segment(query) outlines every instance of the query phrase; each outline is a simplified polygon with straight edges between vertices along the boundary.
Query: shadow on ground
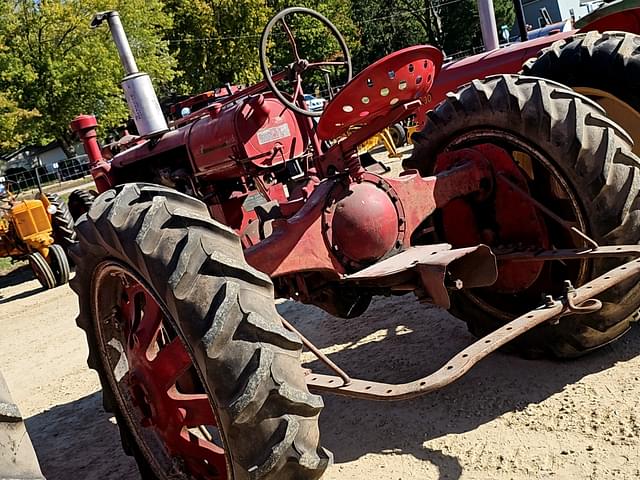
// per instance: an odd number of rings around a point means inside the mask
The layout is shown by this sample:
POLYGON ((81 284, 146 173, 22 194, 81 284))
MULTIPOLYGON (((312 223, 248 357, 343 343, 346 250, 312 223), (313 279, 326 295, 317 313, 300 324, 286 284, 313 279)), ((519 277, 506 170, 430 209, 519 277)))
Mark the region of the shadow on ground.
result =
MULTIPOLYGON (((34 276, 30 267, 26 265, 6 273, 0 274, 0 289, 18 286, 29 281, 34 280, 34 276)), ((13 295, 0 291, 0 304, 2 304, 29 297, 44 290, 44 289, 39 283, 34 283, 34 287, 28 290, 13 294, 13 295)))
POLYGON ((79 480, 130 479, 139 478, 135 464, 132 459, 123 453, 117 426, 109 420, 109 416, 102 408, 102 396, 100 391, 67 404, 60 405, 27 419, 26 424, 40 463, 43 473, 48 480, 68 480, 74 478, 79 480))
MULTIPOLYGON (((352 399, 324 394, 325 408, 320 420, 324 446, 334 452, 336 464, 355 460, 369 453, 408 454, 432 464, 439 470, 440 479, 458 479, 463 470, 458 459, 424 446, 424 442, 446 435, 471 431, 505 413, 522 410, 529 404, 541 402, 588 375, 605 370, 640 353, 640 329, 634 328, 620 340, 585 357, 571 361, 527 360, 501 353, 494 353, 456 382, 443 389, 414 400, 389 403, 352 399)), ((336 319, 313 307, 287 302, 277 306, 281 314, 320 347, 331 347, 338 350, 329 357, 354 377, 391 383, 399 383, 414 380, 434 371, 474 340, 460 320, 436 308, 419 304, 410 297, 376 300, 362 317, 351 320, 336 319)), ((324 366, 315 361, 306 365, 318 371, 326 371, 324 366)))
MULTIPOLYGON (((588 375, 605 370, 638 354, 640 349, 640 329, 635 328, 619 341, 579 360, 562 362, 524 360, 513 356, 496 353, 483 361, 458 381, 446 388, 415 400, 387 403, 348 399, 324 394, 325 409, 321 417, 322 444, 334 452, 336 465, 355 460, 369 453, 408 454, 437 467, 440 479, 458 479, 463 472, 459 460, 438 450, 425 447, 424 442, 449 434, 468 432, 506 413, 522 410, 529 404, 541 402, 588 375)), ((440 310, 421 305, 407 297, 376 300, 366 314, 358 319, 348 321, 331 317, 316 308, 288 302, 279 305, 278 309, 318 346, 335 348, 331 358, 357 377, 390 382, 408 381, 432 371, 473 340, 463 323, 440 310)), ((117 428, 103 411, 99 392, 70 403, 58 406, 28 419, 27 425, 47 480, 66 480, 70 478, 111 480, 139 478, 133 461, 122 452, 117 428)), ((318 368, 317 361, 310 366, 318 368)))

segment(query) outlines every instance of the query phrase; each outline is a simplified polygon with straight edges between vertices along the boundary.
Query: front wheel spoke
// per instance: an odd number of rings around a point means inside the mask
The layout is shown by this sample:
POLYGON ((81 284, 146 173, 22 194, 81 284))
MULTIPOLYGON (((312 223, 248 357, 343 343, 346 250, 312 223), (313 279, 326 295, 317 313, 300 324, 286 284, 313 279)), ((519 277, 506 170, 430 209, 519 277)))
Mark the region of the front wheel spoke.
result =
POLYGON ((281 21, 283 25, 286 34, 291 45, 294 56, 296 62, 300 61, 300 59, 295 38, 289 26, 286 22, 284 18, 282 18, 281 21))
POLYGON ((121 308, 122 320, 124 320, 128 326, 133 325, 135 319, 136 313, 136 304, 135 299, 138 294, 145 291, 140 284, 136 284, 128 288, 127 288, 125 292, 127 297, 125 301, 124 298, 121 304, 121 308))
POLYGON ((160 329, 163 317, 162 311, 159 306, 150 295, 145 294, 145 304, 142 312, 143 316, 140 322, 140 325, 135 333, 137 340, 137 348, 140 348, 143 352, 147 351, 152 343, 156 338, 160 329))
POLYGON ((176 407, 177 408, 184 410, 184 425, 189 428, 195 427, 203 425, 208 426, 216 426, 217 424, 210 402, 206 394, 182 394, 174 391, 170 393, 176 407))
POLYGON ((212 466, 216 469, 218 473, 223 474, 226 472, 226 464, 224 454, 224 450, 220 447, 208 441, 191 434, 184 429, 179 438, 176 446, 179 450, 180 454, 188 459, 192 460, 191 465, 199 463, 201 468, 205 470, 203 473, 208 473, 206 466, 212 466))
POLYGON ((320 62, 313 62, 308 65, 308 68, 319 68, 325 66, 345 66, 349 64, 345 61, 322 61, 320 62))
POLYGON ((192 361, 183 343, 178 336, 159 351, 156 357, 151 363, 152 371, 157 382, 165 388, 169 389, 184 372, 192 365, 192 361))

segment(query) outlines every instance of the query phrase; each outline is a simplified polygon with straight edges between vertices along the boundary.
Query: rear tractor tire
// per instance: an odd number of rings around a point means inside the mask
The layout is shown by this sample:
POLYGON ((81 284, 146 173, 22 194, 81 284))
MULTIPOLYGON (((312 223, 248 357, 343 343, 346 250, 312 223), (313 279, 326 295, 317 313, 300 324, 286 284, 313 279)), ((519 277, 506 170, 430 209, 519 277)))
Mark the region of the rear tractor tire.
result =
POLYGON ((637 88, 640 84, 640 36, 625 32, 601 32, 593 31, 586 33, 578 34, 558 41, 541 51, 538 57, 528 60, 523 67, 523 74, 552 80, 561 83, 590 98, 604 108, 610 118, 626 130, 632 137, 635 145, 633 150, 636 155, 640 154, 640 92, 637 88))
POLYGON ((49 253, 48 262, 54 275, 57 287, 58 286, 65 284, 69 282, 70 274, 70 267, 68 258, 63 248, 60 245, 54 244, 49 247, 49 253))
MULTIPOLYGON (((632 142, 626 133, 608 118, 598 105, 560 84, 536 78, 505 75, 476 80, 450 95, 429 114, 424 131, 414 134, 415 152, 405 163, 405 168, 418 168, 423 175, 431 175, 436 167, 434 160, 440 152, 481 144, 493 143, 509 153, 533 197, 592 237, 601 245, 636 244, 640 241, 640 161, 632 152, 632 142)), ((513 341, 511 347, 525 356, 553 355, 559 357, 575 357, 611 342, 626 332, 640 305, 640 288, 634 280, 617 285, 600 296, 604 308, 593 314, 563 316, 556 325, 544 324, 513 341)), ((471 332, 477 336, 484 336, 515 317, 539 305, 543 294, 561 295, 563 280, 568 279, 578 286, 620 264, 624 259, 589 261, 545 262, 534 284, 520 290, 504 293, 494 288, 464 290, 452 294, 453 313, 466 321, 471 332)), ((483 202, 465 201, 467 211, 472 211, 479 230, 487 228, 486 243, 499 248, 501 231, 492 213, 500 206, 489 198, 483 202)), ((549 248, 573 248, 585 246, 584 240, 570 234, 539 211, 535 214, 544 222, 549 248)), ((436 222, 436 241, 447 241, 445 206, 436 222)), ((506 208, 511 216, 517 217, 517 201, 506 208)), ((534 240, 526 244, 539 249, 534 240)), ((528 216, 520 216, 525 222, 528 216)))
POLYGON ((87 213, 91 207, 96 196, 98 195, 93 192, 86 190, 75 190, 69 195, 68 202, 69 210, 73 219, 76 220, 83 214, 87 213))
POLYGON ((51 222, 53 230, 53 234, 55 243, 61 246, 65 251, 73 244, 77 241, 76 234, 74 229, 75 225, 74 220, 65 202, 56 194, 45 194, 50 204, 56 208, 55 213, 51 215, 51 222))
POLYGON ((117 417, 125 451, 135 457, 144 479, 318 479, 330 463, 331 455, 319 446, 318 416, 323 406, 322 398, 308 392, 300 362, 301 339, 284 328, 274 305, 271 279, 246 264, 238 237, 226 227, 212 220, 204 203, 160 185, 128 184, 101 194, 76 226, 80 243, 72 248, 72 255, 80 260, 72 286, 79 297, 80 311, 77 323, 86 333, 90 352, 88 364, 99 373, 103 389, 105 408, 117 417))
POLYGON ((389 133, 396 147, 401 147, 407 143, 407 136, 406 131, 404 127, 400 122, 395 124, 388 127, 389 133))

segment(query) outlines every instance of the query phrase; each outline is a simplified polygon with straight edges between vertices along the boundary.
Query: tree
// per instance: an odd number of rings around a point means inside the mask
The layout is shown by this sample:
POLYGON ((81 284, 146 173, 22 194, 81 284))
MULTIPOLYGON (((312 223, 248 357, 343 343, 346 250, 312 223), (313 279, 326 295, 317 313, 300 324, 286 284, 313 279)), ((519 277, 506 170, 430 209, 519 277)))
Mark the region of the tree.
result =
POLYGON ((0 152, 6 152, 15 149, 28 138, 29 124, 32 119, 39 116, 38 111, 20 109, 14 100, 10 98, 6 92, 0 92, 0 152))
POLYGON ((0 91, 11 92, 19 108, 29 111, 37 111, 40 115, 29 119, 29 131, 24 133, 30 142, 44 144, 54 139, 60 140, 68 154, 72 154, 69 122, 79 113, 96 113, 103 130, 119 125, 127 118, 128 112, 119 83, 124 73, 107 28, 92 30, 88 25, 96 12, 112 9, 118 9, 141 70, 151 74, 157 87, 164 89, 174 77, 175 60, 169 53, 166 43, 161 38, 162 32, 171 26, 170 16, 163 12, 161 0, 118 0, 112 3, 105 0, 15 0, 3 3, 0 22, 0 39, 4 45, 0 50, 0 65, 4 67, 0 80, 0 91))
POLYGON ((361 47, 354 56, 354 63, 359 71, 387 54, 412 45, 421 44, 429 42, 423 27, 415 16, 405 11, 399 11, 397 7, 397 0, 352 0, 353 6, 353 18, 358 28, 361 47))
MULTIPOLYGON (((347 36, 351 46, 357 46, 357 32, 351 17, 350 2, 337 0, 325 1, 277 1, 266 2, 258 0, 166 0, 167 10, 173 15, 174 25, 169 35, 169 44, 178 61, 178 68, 184 72, 176 88, 186 93, 195 93, 216 88, 228 82, 234 84, 252 84, 263 79, 259 64, 259 45, 262 32, 271 17, 283 8, 290 6, 306 6, 317 10, 329 17, 347 36)), ((321 54, 326 48, 327 32, 312 23, 306 23, 296 30, 296 35, 302 43, 307 45, 308 53, 321 54)))
MULTIPOLYGON (((29 120, 39 115, 38 111, 31 110, 27 110, 20 108, 14 96, 16 92, 7 89, 5 90, 0 90, 0 152, 5 152, 10 151, 18 147, 21 143, 27 139, 29 128, 29 120)), ((1 61, 8 58, 0 54, 0 80, 11 70, 11 62, 1 61)), ((6 52, 5 39, 0 35, 0 53, 6 52)), ((4 3, 0 8, 7 7, 4 3)))
MULTIPOLYGON (((353 0, 354 20, 360 29, 362 48, 356 60, 357 64, 362 67, 395 50, 413 45, 427 43, 443 49, 448 53, 464 51, 481 45, 482 41, 476 0, 353 0)), ((497 26, 514 22, 513 0, 494 0, 497 26)))
MULTIPOLYGON (((444 32, 440 46, 449 54, 468 50, 483 46, 478 9, 476 0, 451 0, 443 3, 441 11, 444 22, 444 32)), ((497 29, 502 25, 512 25, 515 19, 514 9, 512 0, 493 0, 497 29)), ((498 38, 501 38, 498 31, 498 38)))
POLYGON ((255 0, 166 0, 166 10, 172 14, 174 20, 173 28, 169 33, 169 44, 178 61, 179 68, 183 71, 182 82, 176 85, 177 89, 189 93, 194 93, 209 90, 227 83, 252 83, 260 79, 257 47, 262 29, 269 19, 272 10, 263 2, 255 0))

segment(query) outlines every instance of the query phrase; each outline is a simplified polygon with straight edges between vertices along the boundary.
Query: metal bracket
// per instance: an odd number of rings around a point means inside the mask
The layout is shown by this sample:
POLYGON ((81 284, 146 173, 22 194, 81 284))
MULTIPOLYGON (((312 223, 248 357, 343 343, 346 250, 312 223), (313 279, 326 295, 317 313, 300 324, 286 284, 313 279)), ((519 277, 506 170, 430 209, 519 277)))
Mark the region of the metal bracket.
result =
MULTIPOLYGON (((366 399, 389 401, 414 398, 444 387, 459 378, 481 360, 505 344, 537 326, 568 313, 592 313, 601 304, 595 297, 615 285, 640 274, 640 246, 635 245, 600 247, 594 251, 574 251, 572 256, 567 250, 557 256, 569 259, 581 259, 602 256, 632 256, 636 258, 611 270, 578 288, 566 283, 566 293, 558 299, 549 296, 543 305, 513 320, 472 344, 453 357, 443 366, 432 374, 404 384, 393 384, 349 378, 349 384, 342 378, 330 375, 308 373, 307 384, 310 390, 366 399)), ((552 259, 556 258, 550 251, 539 257, 552 259)))

